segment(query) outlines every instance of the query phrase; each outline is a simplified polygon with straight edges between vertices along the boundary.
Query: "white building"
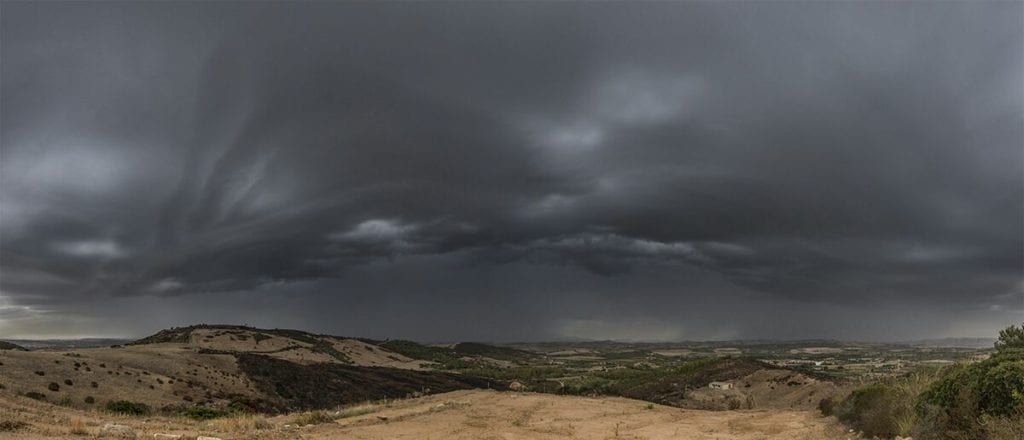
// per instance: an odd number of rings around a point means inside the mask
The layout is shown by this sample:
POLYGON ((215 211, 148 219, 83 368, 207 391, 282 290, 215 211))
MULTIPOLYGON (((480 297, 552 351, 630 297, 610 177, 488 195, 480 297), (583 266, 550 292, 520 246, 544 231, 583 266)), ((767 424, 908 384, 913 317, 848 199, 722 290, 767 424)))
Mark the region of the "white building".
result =
POLYGON ((733 389, 733 384, 730 382, 724 382, 714 381, 708 384, 709 388, 714 389, 726 390, 733 389))

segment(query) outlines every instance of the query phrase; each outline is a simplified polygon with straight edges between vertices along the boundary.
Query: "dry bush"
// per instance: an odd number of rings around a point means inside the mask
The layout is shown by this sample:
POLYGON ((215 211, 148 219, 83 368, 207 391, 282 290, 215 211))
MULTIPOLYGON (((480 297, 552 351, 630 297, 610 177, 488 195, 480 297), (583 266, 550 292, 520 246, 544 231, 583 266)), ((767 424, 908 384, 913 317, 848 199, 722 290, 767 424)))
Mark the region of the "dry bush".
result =
POLYGON ((1009 417, 989 418, 984 423, 986 435, 988 440, 1015 440, 1024 439, 1024 416, 1019 417, 1009 417))
POLYGON ((272 422, 263 417, 253 417, 253 427, 257 430, 265 430, 272 429, 274 426, 272 422))
POLYGON ((84 422, 78 418, 73 418, 69 423, 70 429, 70 433, 74 435, 88 435, 89 433, 84 422))
POLYGON ((344 408, 340 409, 335 415, 335 419, 338 419, 352 417, 368 414, 379 411, 380 407, 370 404, 362 405, 344 408))
POLYGON ((0 432, 13 432, 30 426, 26 423, 21 421, 8 421, 0 421, 0 432))
POLYGON ((323 411, 310 411, 308 412, 299 413, 293 420, 293 424, 301 426, 314 425, 333 422, 335 418, 323 411))

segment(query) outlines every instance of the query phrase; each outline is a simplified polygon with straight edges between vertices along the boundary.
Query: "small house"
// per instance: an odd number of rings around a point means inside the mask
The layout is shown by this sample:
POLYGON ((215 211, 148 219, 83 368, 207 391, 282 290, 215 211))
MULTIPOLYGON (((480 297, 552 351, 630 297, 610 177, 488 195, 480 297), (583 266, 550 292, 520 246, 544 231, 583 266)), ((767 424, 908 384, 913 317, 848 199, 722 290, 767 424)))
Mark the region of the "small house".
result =
POLYGON ((710 389, 728 390, 733 389, 733 384, 730 382, 724 382, 714 381, 708 384, 710 389))

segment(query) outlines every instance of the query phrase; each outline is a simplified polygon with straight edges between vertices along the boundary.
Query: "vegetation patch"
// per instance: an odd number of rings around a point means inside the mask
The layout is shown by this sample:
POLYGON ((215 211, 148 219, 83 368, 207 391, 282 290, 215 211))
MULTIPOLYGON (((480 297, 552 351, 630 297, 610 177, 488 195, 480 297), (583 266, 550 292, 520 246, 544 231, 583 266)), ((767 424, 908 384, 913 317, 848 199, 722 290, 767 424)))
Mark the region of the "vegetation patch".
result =
POLYGON ((310 411, 301 413, 294 418, 293 423, 299 426, 314 425, 333 422, 335 419, 324 411, 310 411))
POLYGON ((240 370, 264 393, 274 398, 274 402, 267 402, 264 411, 301 410, 330 408, 342 404, 409 396, 418 393, 436 393, 475 388, 484 388, 493 383, 486 379, 464 375, 440 372, 406 370, 378 367, 361 367, 331 363, 304 365, 266 356, 247 353, 236 354, 240 370))
POLYGON ((4 421, 0 421, 0 432, 12 432, 20 430, 29 426, 29 424, 21 421, 10 421, 6 420, 4 421))
POLYGON ((468 367, 472 365, 465 362, 460 361, 452 350, 444 348, 428 346, 411 341, 403 340, 389 340, 376 344, 385 349, 413 359, 422 360, 433 362, 446 367, 468 367))
POLYGON ((1019 327, 1013 326, 1001 332, 996 352, 987 360, 952 367, 919 396, 915 411, 920 419, 913 438, 1022 438, 1016 435, 1024 432, 1024 326, 1019 327), (999 432, 1003 432, 1011 437, 997 437, 999 432))
POLYGON ((822 413, 828 415, 830 410, 844 423, 868 436, 890 438, 899 435, 921 440, 950 440, 973 439, 1004 440, 1024 438, 1024 327, 1011 326, 1001 332, 993 354, 986 360, 960 364, 938 371, 924 371, 860 387, 843 400, 833 406, 821 404, 822 413))
POLYGON ((910 413, 913 396, 907 395, 903 389, 886 384, 878 383, 864 386, 855 390, 833 410, 840 421, 868 436, 890 438, 904 433, 898 420, 905 419, 910 413))
POLYGON ((610 394, 675 406, 680 406, 685 398, 687 391, 705 387, 712 381, 725 381, 738 379, 763 369, 775 369, 775 367, 751 358, 708 358, 695 360, 673 367, 658 368, 640 367, 613 369, 606 371, 593 373, 591 379, 585 382, 566 387, 564 392, 572 394, 610 394))
POLYGON ((28 349, 13 343, 2 341, 0 341, 0 350, 7 350, 24 351, 28 351, 28 349))
POLYGON ((187 408, 180 413, 181 416, 196 420, 206 420, 223 417, 230 415, 230 412, 215 409, 203 406, 193 406, 187 408))
POLYGON ((527 360, 537 356, 533 353, 518 349, 471 342, 457 343, 451 350, 458 356, 482 356, 501 360, 516 361, 527 360))
POLYGON ((150 412, 150 408, 146 405, 142 403, 133 402, 125 400, 119 400, 117 401, 110 401, 104 407, 107 411, 119 414, 128 415, 145 415, 150 412))
POLYGON ((298 414, 291 422, 299 426, 314 425, 332 422, 336 420, 368 414, 378 411, 378 407, 371 405, 362 405, 342 409, 332 412, 320 410, 316 411, 309 411, 298 414))

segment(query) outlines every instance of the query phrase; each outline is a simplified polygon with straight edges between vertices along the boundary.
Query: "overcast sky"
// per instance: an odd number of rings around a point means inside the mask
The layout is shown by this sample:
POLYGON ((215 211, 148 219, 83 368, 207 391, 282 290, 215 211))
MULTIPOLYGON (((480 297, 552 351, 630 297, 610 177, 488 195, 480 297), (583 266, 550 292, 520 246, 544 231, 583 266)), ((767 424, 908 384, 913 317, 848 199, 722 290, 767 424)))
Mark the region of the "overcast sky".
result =
POLYGON ((890 340, 953 336, 993 336, 996 330, 1024 318, 1024 2, 420 3, 356 3, 2 2, 0 63, 0 337, 143 335, 165 327, 203 322, 298 328, 342 335, 440 340, 824 338, 890 340))

